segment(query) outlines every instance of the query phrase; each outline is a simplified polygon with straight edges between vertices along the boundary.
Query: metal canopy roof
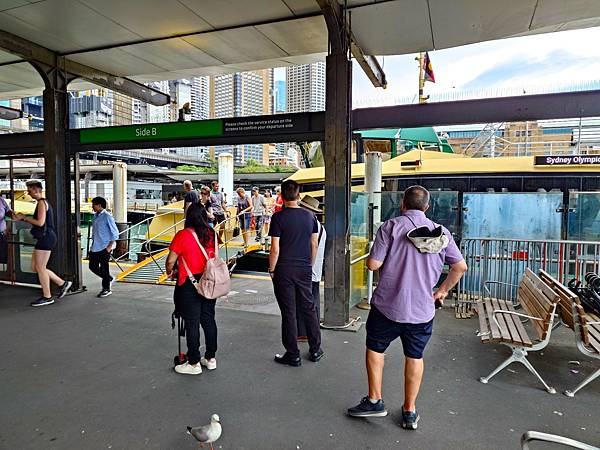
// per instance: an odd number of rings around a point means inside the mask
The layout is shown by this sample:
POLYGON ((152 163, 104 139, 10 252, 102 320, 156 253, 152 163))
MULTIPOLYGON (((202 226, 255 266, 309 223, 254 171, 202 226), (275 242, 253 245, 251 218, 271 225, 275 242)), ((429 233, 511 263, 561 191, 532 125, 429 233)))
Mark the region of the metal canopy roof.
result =
MULTIPOLYGON (((242 71, 312 62, 322 59, 327 49, 327 31, 320 9, 314 0, 66 0, 0 0, 0 29, 4 30, 66 55, 75 61, 121 76, 128 76, 142 82, 242 71)), ((513 36, 596 26, 600 25, 600 2, 596 0, 459 0, 349 0, 353 33, 366 54, 379 55, 402 54, 450 47, 513 36)), ((36 72, 13 55, 0 51, 0 96, 6 98, 40 94, 43 83, 36 72)))

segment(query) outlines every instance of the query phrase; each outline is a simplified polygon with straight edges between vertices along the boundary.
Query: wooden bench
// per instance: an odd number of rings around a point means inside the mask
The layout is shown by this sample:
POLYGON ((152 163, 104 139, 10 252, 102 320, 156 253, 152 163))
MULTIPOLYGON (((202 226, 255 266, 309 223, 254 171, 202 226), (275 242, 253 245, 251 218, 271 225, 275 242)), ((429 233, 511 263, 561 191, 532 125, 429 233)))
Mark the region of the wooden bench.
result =
POLYGON ((539 379, 549 393, 554 394, 556 390, 547 384, 526 358, 529 351, 539 351, 545 348, 549 342, 553 327, 555 314, 559 297, 553 289, 528 268, 524 276, 518 288, 518 304, 522 306, 523 312, 516 311, 512 303, 494 298, 487 298, 476 303, 480 326, 479 335, 484 343, 500 343, 508 346, 512 351, 511 356, 502 363, 486 377, 481 377, 480 381, 485 384, 494 376, 513 362, 520 362, 539 379), (521 318, 529 319, 532 325, 529 332, 523 325, 521 318))
MULTIPOLYGON (((560 313, 562 324, 574 331, 578 349, 586 356, 596 359, 600 359, 600 318, 592 313, 585 312, 578 296, 560 283, 556 283, 548 274, 545 273, 540 276, 545 282, 552 286, 554 290, 560 297, 560 313)), ((567 390, 563 393, 569 397, 573 397, 577 392, 592 381, 600 376, 600 368, 588 377, 571 390, 567 390)))

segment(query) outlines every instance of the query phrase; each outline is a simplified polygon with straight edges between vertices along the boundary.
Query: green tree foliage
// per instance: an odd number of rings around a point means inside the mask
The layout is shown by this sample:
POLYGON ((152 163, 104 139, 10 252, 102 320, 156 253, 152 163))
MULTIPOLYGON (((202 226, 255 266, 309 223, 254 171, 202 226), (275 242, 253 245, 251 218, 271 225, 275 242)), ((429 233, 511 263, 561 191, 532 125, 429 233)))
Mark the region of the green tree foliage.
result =
MULTIPOLYGON (((283 166, 279 165, 267 166, 260 164, 257 160, 249 159, 244 167, 238 167, 234 168, 234 173, 246 174, 251 173, 289 173, 294 172, 298 169, 290 166, 283 166)), ((189 165, 183 165, 177 166, 177 170, 190 172, 213 173, 218 173, 218 164, 216 160, 210 160, 210 166, 206 167, 189 165)))

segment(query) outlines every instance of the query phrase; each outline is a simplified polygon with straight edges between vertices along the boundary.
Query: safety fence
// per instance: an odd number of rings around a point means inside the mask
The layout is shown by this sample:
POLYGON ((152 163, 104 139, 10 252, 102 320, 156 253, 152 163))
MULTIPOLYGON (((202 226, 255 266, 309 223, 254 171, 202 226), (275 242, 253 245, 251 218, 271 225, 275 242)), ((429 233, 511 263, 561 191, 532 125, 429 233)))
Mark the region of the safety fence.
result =
POLYGON ((573 278, 582 280, 587 272, 598 272, 600 265, 600 242, 594 242, 559 240, 522 240, 476 238, 472 239, 464 239, 461 244, 461 249, 469 269, 459 283, 456 304, 457 308, 468 307, 484 297, 489 297, 516 302, 518 285, 527 267, 535 272, 543 269, 565 285, 573 278))

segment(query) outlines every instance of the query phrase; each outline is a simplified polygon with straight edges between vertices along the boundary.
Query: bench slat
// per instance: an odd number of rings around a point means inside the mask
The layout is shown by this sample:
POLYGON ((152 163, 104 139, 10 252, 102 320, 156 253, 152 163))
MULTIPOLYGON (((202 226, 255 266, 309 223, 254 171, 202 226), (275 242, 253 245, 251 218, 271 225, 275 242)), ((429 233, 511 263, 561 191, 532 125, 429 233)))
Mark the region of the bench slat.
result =
POLYGON ((540 318, 545 319, 548 314, 552 309, 553 305, 542 292, 530 279, 524 277, 522 284, 529 292, 531 294, 528 299, 529 300, 526 306, 530 308, 529 314, 540 318))
MULTIPOLYGON (((514 324, 520 336, 522 341, 525 346, 530 347, 533 345, 531 339, 530 339, 526 330, 521 321, 520 317, 516 316, 512 316, 514 324)), ((506 302, 508 307, 509 311, 515 311, 515 310, 511 302, 506 302)))
MULTIPOLYGON (((519 290, 519 297, 522 302, 525 312, 529 315, 536 317, 540 317, 536 309, 528 307, 531 301, 531 297, 533 296, 524 284, 519 290)), ((544 339, 542 337, 545 331, 543 324, 539 321, 535 320, 530 320, 540 339, 544 339)))
POLYGON ((548 300, 551 303, 556 303, 558 300, 558 295, 550 285, 546 283, 539 277, 535 273, 528 269, 527 275, 529 275, 527 278, 531 283, 539 289, 548 300))
MULTIPOLYGON (((512 341, 519 344, 523 345, 524 344, 514 322, 515 319, 519 319, 518 317, 511 314, 503 314, 502 316, 506 322, 512 341)), ((502 300, 498 301, 501 310, 511 311, 506 301, 502 300)))
POLYGON ((491 319, 493 308, 490 300, 486 298, 485 302, 486 316, 488 317, 488 321, 491 333, 491 341, 498 342, 502 340, 501 334, 495 322, 491 319))
MULTIPOLYGON (((505 319, 505 315, 501 314, 498 314, 495 316, 498 322, 500 332, 503 342, 512 342, 511 334, 510 333, 505 319)), ((492 305, 494 310, 502 310, 497 299, 491 299, 492 305)), ((494 319, 490 316, 490 322, 494 319)))
POLYGON ((479 301, 476 303, 479 320, 481 337, 482 341, 487 343, 490 339, 490 335, 488 334, 490 331, 487 324, 487 318, 484 307, 483 302, 479 301))
MULTIPOLYGON (((531 315, 536 315, 541 318, 547 321, 551 320, 551 314, 554 308, 555 303, 550 301, 542 294, 540 290, 533 285, 526 282, 524 286, 529 293, 530 294, 529 298, 530 302, 529 306, 533 307, 533 311, 537 313, 531 315)), ((547 329, 548 324, 545 324, 544 329, 547 329)))

